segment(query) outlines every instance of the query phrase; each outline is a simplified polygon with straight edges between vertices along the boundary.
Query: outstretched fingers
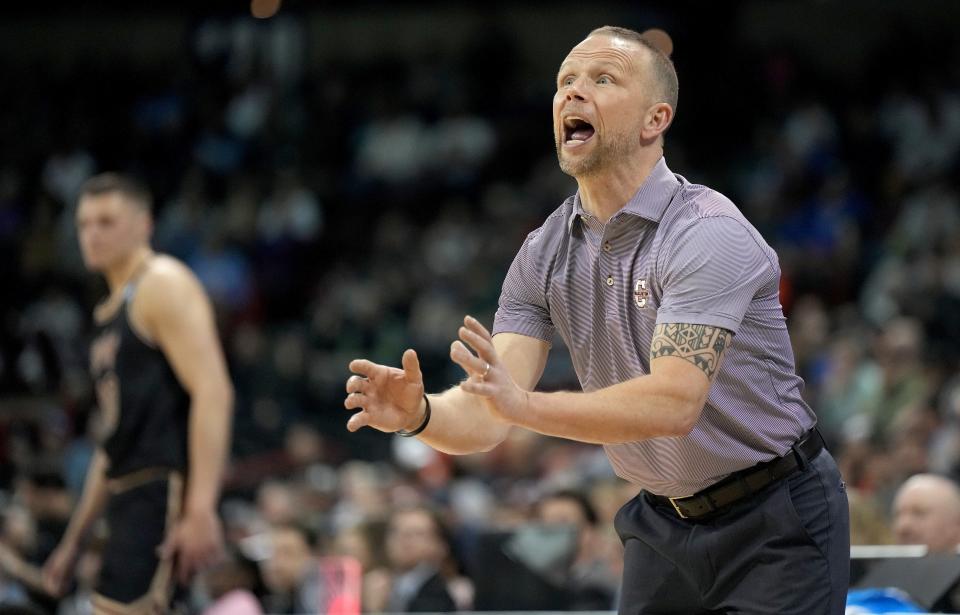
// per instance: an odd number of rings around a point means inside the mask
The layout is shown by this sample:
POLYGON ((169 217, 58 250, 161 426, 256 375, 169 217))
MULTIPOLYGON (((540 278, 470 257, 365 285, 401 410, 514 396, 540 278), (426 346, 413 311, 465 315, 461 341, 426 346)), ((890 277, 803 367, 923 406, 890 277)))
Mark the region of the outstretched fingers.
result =
POLYGON ((363 427, 370 425, 370 416, 368 412, 364 410, 360 412, 356 413, 351 416, 347 423, 347 429, 351 432, 355 432, 363 427))
POLYGON ((459 340, 452 343, 450 353, 451 359, 461 367, 467 374, 468 380, 461 384, 461 388, 466 392, 486 396, 494 395, 497 387, 492 383, 497 379, 492 375, 498 369, 499 359, 492 340, 492 335, 479 321, 467 315, 464 319, 464 325, 458 329, 459 340))
POLYGON ((352 415, 347 424, 347 429, 353 432, 368 424, 369 417, 366 411, 365 407, 369 401, 366 394, 370 389, 371 385, 369 377, 374 374, 380 366, 370 361, 363 359, 350 361, 349 370, 355 373, 347 379, 345 386, 347 394, 344 400, 344 407, 349 410, 359 410, 361 411, 352 415))
POLYGON ((486 366, 488 362, 470 352, 463 342, 458 340, 451 344, 450 357, 457 364, 469 375, 478 377, 486 371, 486 366))
POLYGON ((412 349, 407 349, 402 356, 401 362, 406 380, 412 383, 422 383, 422 373, 420 369, 417 353, 412 349))
POLYGON ((360 394, 365 393, 370 385, 369 379, 365 377, 356 375, 351 375, 346 382, 345 389, 348 394, 360 394))
POLYGON ((367 378, 374 376, 377 372, 383 369, 383 366, 377 364, 365 359, 355 359, 350 362, 348 367, 351 372, 367 378))
POLYGON ((344 401, 344 408, 351 409, 363 408, 366 404, 368 400, 366 394, 372 385, 367 377, 352 375, 347 379, 345 387, 347 395, 344 401))
POLYGON ((494 364, 497 360, 497 356, 493 345, 492 338, 487 330, 474 319, 468 316, 465 320, 465 325, 459 328, 458 335, 461 341, 472 349, 480 359, 488 363, 494 364))
POLYGON ((464 327, 473 332, 488 342, 492 343, 492 335, 490 332, 480 321, 470 315, 464 317, 464 327))
POLYGON ((349 376, 345 384, 346 396, 344 403, 345 409, 357 411, 347 420, 347 429, 352 432, 367 426, 386 432, 392 432, 402 428, 408 421, 410 408, 419 403, 423 394, 422 375, 416 351, 409 349, 404 352, 401 361, 403 369, 374 363, 365 359, 357 359, 350 362, 348 367, 354 374, 349 376))

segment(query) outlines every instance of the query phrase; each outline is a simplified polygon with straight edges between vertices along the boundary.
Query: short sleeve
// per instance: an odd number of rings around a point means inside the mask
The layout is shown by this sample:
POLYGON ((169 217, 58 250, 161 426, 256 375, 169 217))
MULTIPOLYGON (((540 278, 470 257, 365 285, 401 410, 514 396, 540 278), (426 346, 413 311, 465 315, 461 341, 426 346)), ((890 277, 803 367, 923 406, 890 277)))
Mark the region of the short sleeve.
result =
POLYGON ((551 259, 551 255, 545 250, 541 228, 534 231, 527 237, 514 259, 503 284, 498 307, 494 321, 493 334, 507 332, 520 334, 551 342, 554 334, 554 327, 550 317, 546 294, 551 259))
POLYGON ((778 269, 767 252, 768 248, 748 224, 729 216, 717 216, 695 220, 685 226, 665 248, 658 267, 662 293, 657 315, 657 324, 678 323, 717 326, 736 333, 752 301, 759 291, 778 284, 778 269))

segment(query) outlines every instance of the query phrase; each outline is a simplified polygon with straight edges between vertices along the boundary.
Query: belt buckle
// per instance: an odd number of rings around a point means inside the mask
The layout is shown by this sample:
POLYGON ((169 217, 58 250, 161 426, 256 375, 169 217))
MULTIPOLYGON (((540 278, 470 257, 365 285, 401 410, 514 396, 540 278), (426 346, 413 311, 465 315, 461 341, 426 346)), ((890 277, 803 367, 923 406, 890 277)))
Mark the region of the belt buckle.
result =
POLYGON ((670 502, 678 516, 682 519, 688 519, 687 514, 686 516, 678 505, 677 506, 676 500, 685 499, 688 496, 679 496, 677 497, 668 497, 669 502, 670 502))

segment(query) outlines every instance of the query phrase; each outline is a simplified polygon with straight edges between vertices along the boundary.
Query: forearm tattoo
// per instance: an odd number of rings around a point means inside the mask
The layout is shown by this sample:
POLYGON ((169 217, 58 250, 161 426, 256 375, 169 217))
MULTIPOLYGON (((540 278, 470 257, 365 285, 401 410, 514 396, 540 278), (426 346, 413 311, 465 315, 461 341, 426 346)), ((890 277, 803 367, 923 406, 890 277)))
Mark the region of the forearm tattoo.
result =
POLYGON ((677 356, 690 362, 700 368, 710 380, 717 370, 723 353, 733 335, 729 330, 712 326, 688 324, 658 324, 655 328, 651 346, 651 359, 664 356, 677 356))

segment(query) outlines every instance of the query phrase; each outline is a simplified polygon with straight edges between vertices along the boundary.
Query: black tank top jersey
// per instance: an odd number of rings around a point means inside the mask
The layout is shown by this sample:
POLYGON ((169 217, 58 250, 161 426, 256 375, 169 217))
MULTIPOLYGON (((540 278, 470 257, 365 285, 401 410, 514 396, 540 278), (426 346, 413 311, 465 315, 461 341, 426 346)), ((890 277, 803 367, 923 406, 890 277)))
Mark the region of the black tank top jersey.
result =
POLYGON ((164 467, 185 472, 187 463, 187 428, 190 400, 160 349, 147 344, 131 327, 128 310, 136 289, 133 283, 125 288, 122 304, 113 316, 102 323, 95 323, 95 334, 91 347, 90 362, 103 424, 99 441, 110 461, 107 477, 115 478, 149 467, 164 467))

